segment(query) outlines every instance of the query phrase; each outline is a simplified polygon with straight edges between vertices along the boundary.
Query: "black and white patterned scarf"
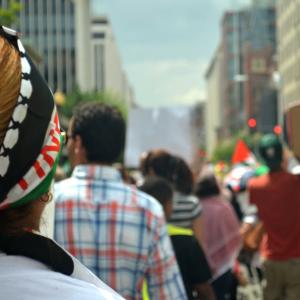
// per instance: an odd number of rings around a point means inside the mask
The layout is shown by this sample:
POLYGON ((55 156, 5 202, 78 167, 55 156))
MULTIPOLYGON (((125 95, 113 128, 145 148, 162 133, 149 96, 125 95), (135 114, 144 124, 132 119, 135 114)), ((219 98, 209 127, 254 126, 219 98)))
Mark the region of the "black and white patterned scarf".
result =
POLYGON ((0 209, 17 206, 39 198, 43 194, 47 192, 52 181, 59 155, 63 139, 60 129, 58 117, 52 93, 47 84, 26 52, 16 32, 3 26, 0 26, 0 35, 16 48, 20 55, 22 75, 19 96, 11 117, 3 142, 0 146, 0 209))

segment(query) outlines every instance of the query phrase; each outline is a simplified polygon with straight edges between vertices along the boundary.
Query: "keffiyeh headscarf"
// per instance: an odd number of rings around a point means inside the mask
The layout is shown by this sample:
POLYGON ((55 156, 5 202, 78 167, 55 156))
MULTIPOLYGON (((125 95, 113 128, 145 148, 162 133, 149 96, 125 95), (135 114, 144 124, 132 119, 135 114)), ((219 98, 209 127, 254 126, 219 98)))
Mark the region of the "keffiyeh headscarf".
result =
MULTIPOLYGON (((42 195, 48 191, 54 175, 60 152, 63 141, 63 135, 61 134, 57 112, 54 102, 53 95, 42 77, 30 58, 26 53, 24 48, 15 31, 2 26, 0 26, 0 35, 10 43, 17 50, 20 55, 21 65, 21 82, 19 95, 9 121, 2 145, 0 141, 0 209, 4 209, 10 207, 15 207, 37 199, 42 195)), ((0 79, 1 75, 2 70, 0 70, 0 79)))

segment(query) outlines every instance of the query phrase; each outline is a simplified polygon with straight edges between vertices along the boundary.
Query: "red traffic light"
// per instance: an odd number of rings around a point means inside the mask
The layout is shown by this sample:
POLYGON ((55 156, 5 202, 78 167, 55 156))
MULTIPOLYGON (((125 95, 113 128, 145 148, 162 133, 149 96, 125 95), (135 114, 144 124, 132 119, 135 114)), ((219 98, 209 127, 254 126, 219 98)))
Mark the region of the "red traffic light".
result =
POLYGON ((282 127, 279 125, 275 125, 277 126, 274 126, 273 130, 276 135, 280 135, 282 132, 282 127))
POLYGON ((248 121, 248 125, 251 129, 252 128, 256 127, 257 124, 256 119, 252 118, 251 117, 248 121))

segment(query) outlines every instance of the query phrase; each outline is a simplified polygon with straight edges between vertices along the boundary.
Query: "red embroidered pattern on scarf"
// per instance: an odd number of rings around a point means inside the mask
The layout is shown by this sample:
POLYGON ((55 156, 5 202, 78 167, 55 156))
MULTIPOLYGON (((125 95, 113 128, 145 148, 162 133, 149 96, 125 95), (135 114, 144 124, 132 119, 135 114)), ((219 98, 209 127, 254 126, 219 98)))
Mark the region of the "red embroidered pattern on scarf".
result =
MULTIPOLYGON (((51 141, 52 145, 46 144, 41 151, 41 153, 43 156, 43 161, 47 163, 50 168, 52 168, 55 162, 51 155, 48 154, 48 152, 56 152, 58 153, 60 149, 60 140, 54 135, 60 135, 59 122, 58 115, 59 114, 55 113, 54 120, 55 128, 50 130, 51 141)), ((43 162, 37 160, 34 164, 34 168, 37 176, 41 179, 45 177, 46 176, 46 172, 43 168, 41 164, 43 162)), ((24 176, 19 182, 19 185, 24 191, 28 189, 29 185, 29 183, 25 180, 24 176)))

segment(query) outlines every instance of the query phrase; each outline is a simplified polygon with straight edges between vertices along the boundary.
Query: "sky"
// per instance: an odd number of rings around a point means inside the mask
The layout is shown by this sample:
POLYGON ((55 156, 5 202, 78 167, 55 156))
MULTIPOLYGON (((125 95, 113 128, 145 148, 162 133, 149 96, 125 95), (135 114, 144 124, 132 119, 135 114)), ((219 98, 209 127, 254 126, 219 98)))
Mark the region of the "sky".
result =
POLYGON ((248 0, 125 0, 92 0, 92 15, 105 14, 110 18, 125 71, 134 90, 136 103, 141 106, 150 107, 189 104, 205 99, 205 84, 204 75, 218 45, 220 37, 220 24, 222 13, 227 9, 247 4, 248 0))

